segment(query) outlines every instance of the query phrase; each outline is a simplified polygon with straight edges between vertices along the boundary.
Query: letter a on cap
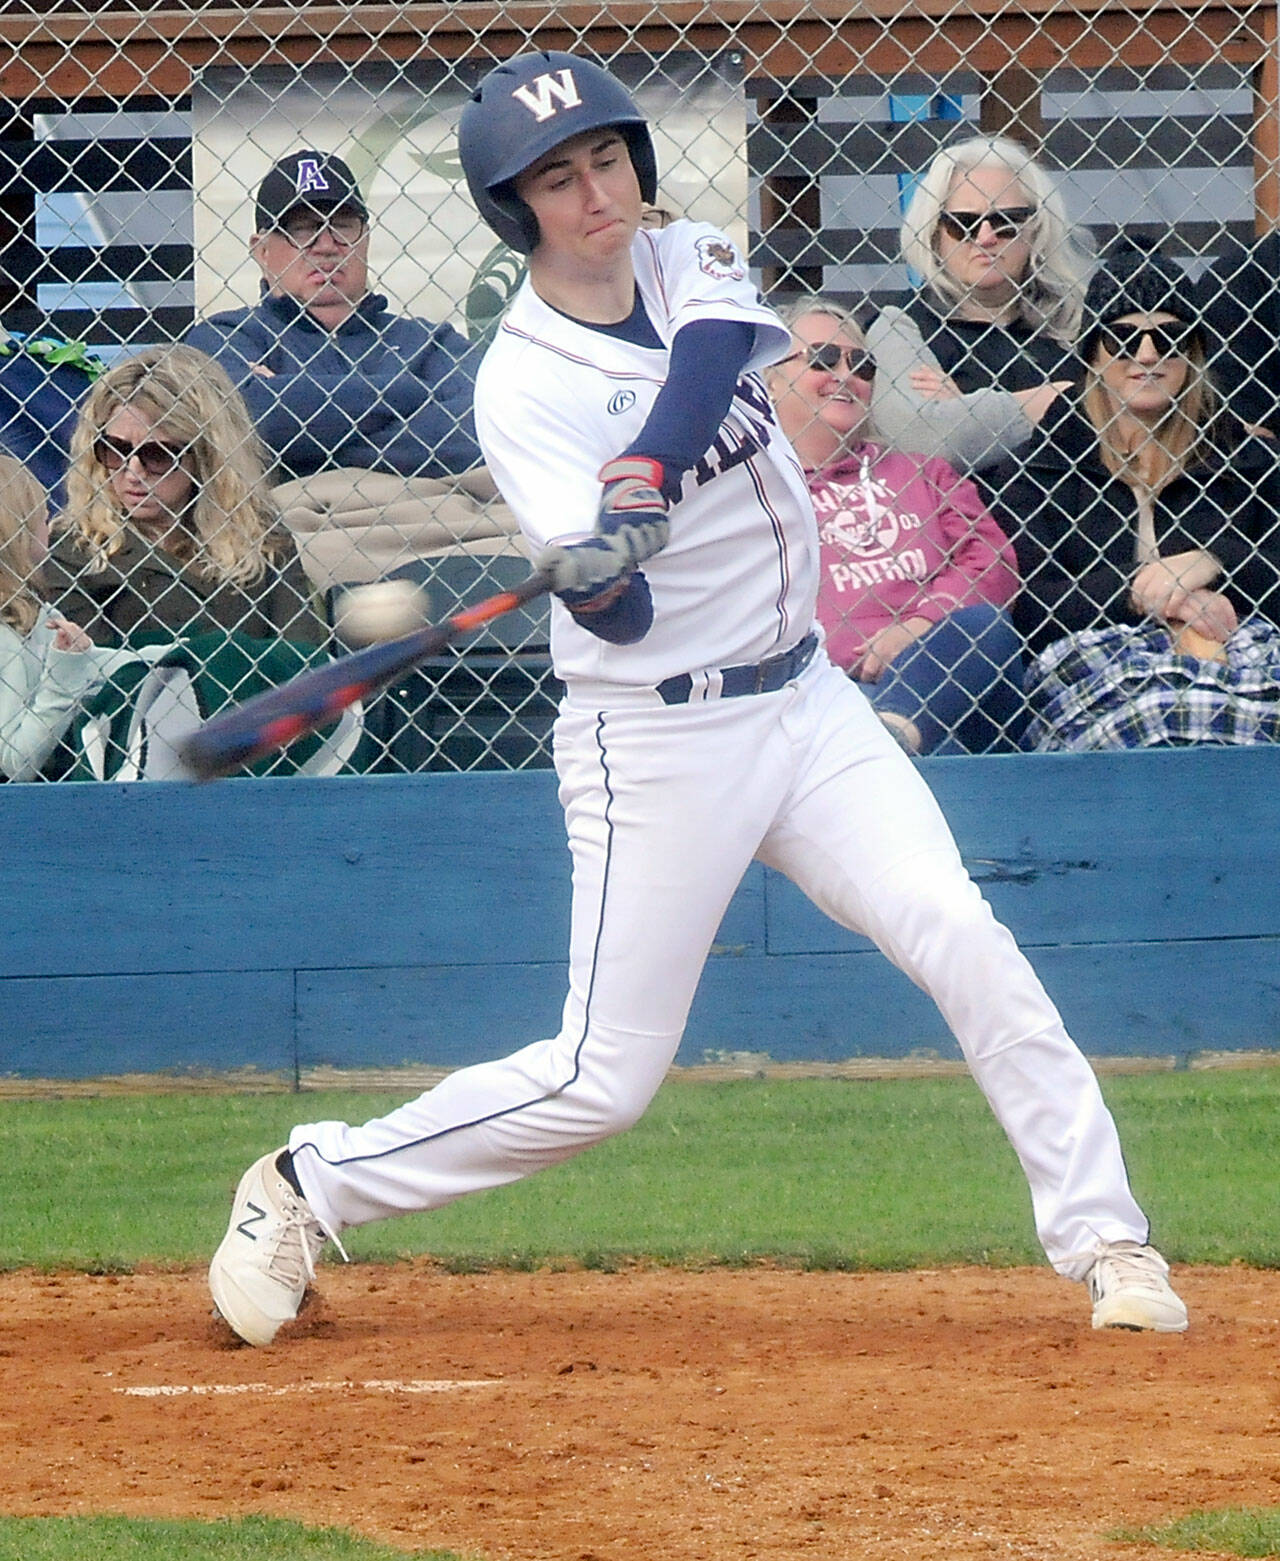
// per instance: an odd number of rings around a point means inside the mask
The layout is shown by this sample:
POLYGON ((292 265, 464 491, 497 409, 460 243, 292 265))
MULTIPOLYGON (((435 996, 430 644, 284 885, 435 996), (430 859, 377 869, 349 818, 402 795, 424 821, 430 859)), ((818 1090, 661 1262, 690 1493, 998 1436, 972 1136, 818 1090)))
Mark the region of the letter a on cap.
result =
POLYGON ((532 83, 521 86, 513 91, 512 95, 531 111, 538 123, 544 122, 557 111, 553 100, 558 100, 561 107, 566 108, 581 106, 581 100, 571 68, 565 68, 554 74, 546 73, 536 77, 532 83))
POLYGON ((296 176, 296 191, 299 196, 315 191, 327 192, 330 188, 315 159, 303 158, 298 161, 296 176))

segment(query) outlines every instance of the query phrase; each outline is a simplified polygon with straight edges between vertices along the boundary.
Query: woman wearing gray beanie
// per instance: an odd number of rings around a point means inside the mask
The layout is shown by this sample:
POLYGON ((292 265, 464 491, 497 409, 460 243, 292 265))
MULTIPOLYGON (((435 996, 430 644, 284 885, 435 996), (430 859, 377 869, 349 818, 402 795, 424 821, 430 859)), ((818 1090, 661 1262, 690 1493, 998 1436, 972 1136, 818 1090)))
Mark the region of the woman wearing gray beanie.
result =
POLYGON ((1014 605, 1015 622, 1035 655, 1025 682, 1033 713, 1026 746, 1074 749, 1280 741, 1280 542, 1274 517, 1280 512, 1280 451, 1224 412, 1206 366, 1206 340, 1192 285, 1176 261, 1127 242, 1101 262, 1087 289, 1079 348, 1087 366, 1079 394, 1060 397, 1020 457, 993 476, 995 514, 1014 543, 1024 588, 1014 605))

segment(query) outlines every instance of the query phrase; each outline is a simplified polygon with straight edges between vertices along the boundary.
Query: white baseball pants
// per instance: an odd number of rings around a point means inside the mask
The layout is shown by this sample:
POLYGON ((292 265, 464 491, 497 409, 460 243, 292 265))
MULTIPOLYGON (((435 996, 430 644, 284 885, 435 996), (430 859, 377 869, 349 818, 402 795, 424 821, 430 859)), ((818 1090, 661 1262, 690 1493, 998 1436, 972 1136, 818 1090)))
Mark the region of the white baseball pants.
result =
POLYGON ((460 1070, 412 1102, 360 1127, 328 1121, 295 1127, 289 1141, 298 1177, 314 1213, 331 1234, 381 1217, 437 1207, 463 1194, 506 1183, 560 1161, 634 1124, 651 1100, 675 1055, 709 947, 745 870, 756 857, 788 876, 830 917, 867 936, 936 1002, 1021 1162, 1029 1184, 1038 1236, 1055 1269, 1082 1279, 1103 1243, 1147 1240, 1147 1222, 1130 1192, 1116 1129, 1091 1071, 1029 964, 969 878, 934 797, 853 684, 820 653, 799 679, 775 693, 667 707, 648 694, 615 694, 605 709, 573 690, 556 726, 555 752, 574 866, 569 987, 560 1033, 500 1059, 460 1070))

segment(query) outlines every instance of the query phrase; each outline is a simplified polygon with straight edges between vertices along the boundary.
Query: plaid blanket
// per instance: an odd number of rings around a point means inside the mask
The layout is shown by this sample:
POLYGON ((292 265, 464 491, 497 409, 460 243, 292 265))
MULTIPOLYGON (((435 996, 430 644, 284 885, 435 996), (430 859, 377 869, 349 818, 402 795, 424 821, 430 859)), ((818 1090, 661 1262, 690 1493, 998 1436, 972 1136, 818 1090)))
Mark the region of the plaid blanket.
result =
POLYGON ((1035 751, 1076 751, 1198 744, 1243 745, 1280 742, 1280 628, 1259 617, 1244 621, 1227 644, 1227 661, 1205 661, 1173 651, 1169 630, 1156 624, 1088 630, 1056 640, 1029 665, 1023 682, 1032 713, 1022 746, 1035 751))

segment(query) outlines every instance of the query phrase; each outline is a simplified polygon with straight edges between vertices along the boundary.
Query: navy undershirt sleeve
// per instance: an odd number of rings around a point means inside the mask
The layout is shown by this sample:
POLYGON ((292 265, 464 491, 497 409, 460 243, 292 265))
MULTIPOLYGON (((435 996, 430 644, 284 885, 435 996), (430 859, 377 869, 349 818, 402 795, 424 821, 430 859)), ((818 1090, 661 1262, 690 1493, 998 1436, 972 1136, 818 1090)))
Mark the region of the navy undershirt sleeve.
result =
POLYGON ((576 622, 607 642, 618 644, 632 644, 642 639, 652 625, 653 611, 651 592, 645 575, 639 570, 630 576, 622 593, 609 607, 592 612, 575 614, 576 622))
POLYGON ((708 451, 730 406, 738 380, 754 347, 755 327, 743 321, 709 320, 687 324, 677 334, 671 348, 668 376, 639 435, 622 454, 643 455, 660 461, 664 469, 664 495, 672 502, 679 496, 682 476, 708 451))
MULTIPOLYGON (((663 464, 663 493, 671 503, 679 498, 684 473, 696 464, 711 446, 733 399, 735 388, 754 346, 755 328, 745 322, 710 320, 689 323, 677 333, 671 348, 667 378, 638 437, 622 454, 642 454, 663 464)), ((642 639, 652 622, 653 608, 647 581, 641 572, 634 573, 619 599, 602 611, 575 615, 579 623, 601 638, 622 645, 642 639)), ((646 347, 662 346, 638 293, 631 317, 617 325, 595 328, 646 347)))
MULTIPOLYGON (((638 437, 620 454, 646 456, 660 461, 665 469, 664 494, 671 503, 679 497, 682 475, 703 457, 714 441, 755 343, 755 327, 743 321, 708 320, 688 323, 677 332, 670 351, 667 378, 638 437)), ((641 347, 661 349, 663 343, 649 317, 637 289, 632 311, 625 320, 609 325, 593 324, 590 328, 641 347)))

